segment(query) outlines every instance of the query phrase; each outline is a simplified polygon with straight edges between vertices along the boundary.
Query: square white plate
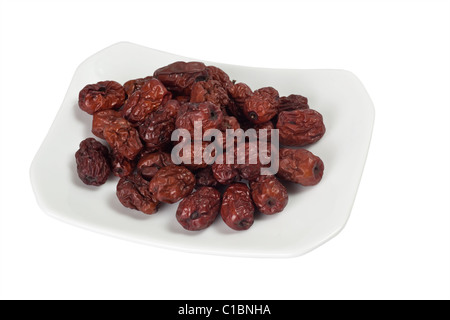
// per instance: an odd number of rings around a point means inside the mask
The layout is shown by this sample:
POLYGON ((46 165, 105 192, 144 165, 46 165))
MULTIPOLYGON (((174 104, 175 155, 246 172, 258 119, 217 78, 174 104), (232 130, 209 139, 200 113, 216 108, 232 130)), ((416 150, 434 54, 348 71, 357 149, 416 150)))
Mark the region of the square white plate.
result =
POLYGON ((341 231, 349 218, 363 169, 370 142, 374 119, 374 107, 364 87, 354 74, 343 70, 291 70, 244 67, 204 61, 206 64, 218 66, 239 82, 246 82, 253 90, 266 86, 273 86, 283 95, 294 93, 308 97, 310 106, 320 112, 323 116, 327 131, 322 140, 306 148, 324 160, 325 170, 322 181, 314 187, 303 187, 293 184, 288 185, 289 203, 283 212, 272 216, 258 215, 252 227, 246 231, 233 231, 219 217, 211 227, 199 232, 186 231, 177 222, 175 216, 177 205, 163 205, 157 214, 149 216, 123 207, 115 196, 117 178, 113 177, 104 185, 98 188, 84 185, 77 176, 74 156, 81 140, 91 136, 91 116, 81 111, 77 104, 79 92, 85 85, 103 80, 113 80, 123 83, 127 80, 152 75, 154 70, 175 61, 202 61, 171 54, 129 43, 118 43, 107 48, 90 57, 77 68, 62 105, 48 133, 31 166, 30 173, 32 185, 39 205, 48 214, 63 221, 106 234, 155 246, 200 253, 255 257, 289 257, 301 255, 321 245, 341 231))

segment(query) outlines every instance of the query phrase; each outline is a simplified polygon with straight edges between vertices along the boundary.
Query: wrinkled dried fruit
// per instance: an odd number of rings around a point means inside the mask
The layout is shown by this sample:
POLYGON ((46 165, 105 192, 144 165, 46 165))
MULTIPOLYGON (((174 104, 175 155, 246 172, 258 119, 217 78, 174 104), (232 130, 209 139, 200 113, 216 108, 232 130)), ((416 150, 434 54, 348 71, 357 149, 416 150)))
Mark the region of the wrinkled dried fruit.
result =
POLYGON ((154 72, 154 76, 158 79, 166 86, 168 90, 179 95, 190 95, 192 87, 195 82, 207 80, 208 76, 208 72, 205 65, 200 62, 187 62, 179 61, 158 69, 154 72))
POLYGON ((92 130, 91 130, 93 134, 102 139, 105 139, 103 133, 103 131, 106 125, 108 125, 115 120, 119 118, 121 118, 121 113, 117 111, 113 110, 103 110, 105 111, 101 111, 94 113, 93 117, 92 126, 92 130))
POLYGON ((144 155, 139 161, 137 165, 138 172, 147 180, 151 180, 156 173, 160 168, 168 166, 173 164, 170 154, 163 152, 159 151, 157 152, 149 153, 144 155))
POLYGON ((262 88, 255 90, 254 93, 262 96, 270 100, 272 104, 277 105, 279 104, 279 98, 280 100, 279 93, 275 88, 271 87, 262 87, 262 88))
POLYGON ((234 168, 238 170, 239 174, 242 179, 246 179, 250 181, 255 179, 259 177, 261 170, 261 165, 258 154, 258 145, 256 144, 244 143, 246 144, 241 145, 242 151, 239 150, 239 147, 235 148, 235 161, 234 168))
POLYGON ((250 183, 251 195, 254 203, 258 211, 264 214, 271 215, 282 211, 286 206, 288 202, 288 195, 286 187, 274 176, 270 175, 263 175, 256 180, 250 183))
POLYGON ((236 117, 232 116, 224 116, 223 120, 221 124, 218 129, 224 132, 228 129, 236 130, 241 128, 239 122, 236 117))
POLYGON ((168 116, 167 117, 173 118, 175 120, 177 116, 180 109, 180 104, 177 100, 171 99, 167 101, 163 106, 164 113, 168 116))
POLYGON ((130 80, 124 83, 123 87, 128 97, 130 96, 136 91, 140 90, 143 85, 147 82, 153 78, 154 77, 148 76, 147 77, 130 80))
POLYGON ((277 115, 278 111, 278 92, 274 89, 270 87, 266 87, 255 91, 253 95, 245 99, 243 107, 243 113, 251 122, 255 124, 259 124, 264 123, 269 121, 277 115))
POLYGON ((175 120, 172 116, 173 110, 167 109, 163 106, 158 108, 157 110, 148 115, 144 122, 139 125, 138 129, 140 137, 148 150, 157 150, 163 146, 171 143, 171 135, 175 128, 175 120))
POLYGON ((133 123, 141 122, 145 120, 147 116, 157 109, 159 107, 164 104, 171 98, 171 94, 159 80, 152 78, 150 78, 141 85, 139 89, 133 92, 126 101, 122 111, 124 118, 133 123))
POLYGON ((187 168, 191 170, 195 170, 207 167, 209 165, 206 161, 210 162, 214 159, 215 155, 214 149, 210 154, 211 158, 204 158, 205 153, 205 149, 209 146, 210 142, 202 141, 197 141, 197 143, 193 142, 189 145, 187 145, 185 149, 189 150, 191 152, 185 157, 190 159, 190 164, 184 163, 187 168))
POLYGON ((134 163, 126 158, 121 154, 115 150, 113 149, 111 152, 110 156, 111 160, 111 165, 112 173, 116 176, 121 178, 130 175, 134 170, 134 163))
POLYGON ((143 147, 137 131, 128 121, 122 118, 120 118, 115 120, 109 124, 105 126, 103 133, 105 139, 112 148, 129 160, 133 160, 139 153, 143 147))
POLYGON ((284 111, 279 114, 276 128, 279 129, 279 137, 281 145, 292 146, 297 146, 299 147, 311 144, 319 140, 323 136, 326 131, 322 116, 319 112, 311 109, 303 109, 305 110, 297 109, 299 110, 284 111))
POLYGON ((299 109, 309 109, 308 100, 306 97, 300 95, 294 94, 292 94, 286 97, 280 97, 279 102, 278 108, 279 112, 283 111, 287 111, 299 109))
POLYGON ((226 89, 230 88, 233 84, 228 75, 221 69, 217 67, 213 66, 208 66, 206 67, 208 74, 208 79, 213 80, 219 81, 221 83, 222 87, 226 89))
POLYGON ((159 207, 160 203, 154 199, 148 188, 149 188, 149 182, 144 179, 136 173, 122 178, 118 182, 116 194, 119 200, 125 207, 133 209, 138 210, 146 214, 152 214, 156 213, 159 207))
POLYGON ((208 167, 198 170, 195 174, 196 182, 196 187, 200 187, 205 186, 214 187, 218 186, 218 182, 214 177, 214 175, 212 171, 212 166, 208 166, 208 167))
POLYGON ((109 152, 107 148, 93 138, 87 138, 80 143, 80 147, 75 155, 77 166, 77 172, 79 177, 86 185, 99 186, 106 182, 111 172, 109 160, 109 152))
POLYGON ((177 221, 187 230, 195 231, 204 229, 210 226, 215 220, 220 210, 221 198, 221 194, 215 188, 209 187, 201 187, 193 193, 189 195, 181 201, 176 212, 177 221))
POLYGON ((275 127, 272 121, 268 121, 260 124, 255 124, 254 127, 257 133, 258 140, 264 138, 267 140, 265 141, 271 141, 271 130, 274 129, 275 129, 275 127), (260 130, 266 130, 264 134, 264 131, 258 131, 260 130))
POLYGON ((254 214, 255 210, 253 202, 251 198, 250 191, 246 184, 242 183, 232 183, 227 189, 223 195, 221 209, 220 213, 223 220, 229 227, 235 230, 245 230, 251 227, 254 221, 254 214))
POLYGON ((117 109, 121 107, 124 103, 126 96, 125 91, 121 84, 114 81, 102 81, 95 84, 91 84, 87 85, 80 91, 79 96, 78 104, 81 109, 86 112, 92 115, 96 112, 103 110, 112 109, 117 109))
POLYGON ((215 80, 209 80, 207 81, 203 81, 197 82, 193 85, 191 94, 190 98, 190 102, 199 103, 208 101, 213 103, 219 106, 224 107, 228 105, 230 100, 227 93, 226 89, 222 86, 220 82, 215 80))
POLYGON ((212 172, 215 179, 221 184, 227 185, 236 181, 240 180, 240 177, 239 172, 235 166, 236 165, 230 164, 219 164, 216 163, 212 164, 212 172))
POLYGON ((228 109, 232 115, 236 117, 240 121, 246 119, 243 111, 245 100, 253 95, 253 93, 249 86, 244 83, 237 83, 228 88, 228 93, 232 99, 228 105, 228 109))
POLYGON ((306 186, 316 185, 322 178, 324 169, 324 165, 321 159, 306 149, 296 149, 280 148, 279 153, 279 169, 277 175, 279 178, 306 186))
POLYGON ((151 192, 156 200, 168 203, 175 203, 191 193, 195 185, 195 177, 186 167, 182 166, 172 165, 159 169, 150 182, 149 187, 150 192, 151 192))
POLYGON ((186 103, 181 105, 180 111, 176 120, 175 124, 177 129, 184 129, 188 130, 191 135, 192 140, 194 137, 194 122, 199 121, 202 125, 202 134, 201 138, 203 138, 203 134, 206 130, 211 129, 217 129, 221 124, 223 120, 223 114, 220 107, 210 102, 204 102, 202 103, 186 103))

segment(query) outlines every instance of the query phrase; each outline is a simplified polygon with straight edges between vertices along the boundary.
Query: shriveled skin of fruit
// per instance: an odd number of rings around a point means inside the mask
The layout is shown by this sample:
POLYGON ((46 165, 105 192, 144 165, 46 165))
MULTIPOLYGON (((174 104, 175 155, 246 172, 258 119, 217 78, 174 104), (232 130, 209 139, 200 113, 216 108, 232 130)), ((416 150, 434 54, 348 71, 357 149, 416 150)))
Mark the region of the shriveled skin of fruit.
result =
POLYGON ((320 158, 309 151, 305 149, 298 149, 280 148, 279 153, 279 169, 277 175, 279 178, 285 180, 300 184, 304 186, 310 186, 318 184, 322 178, 324 170, 324 163, 320 158))
POLYGON ((261 124, 269 121, 273 118, 278 114, 278 110, 279 98, 278 91, 271 87, 265 87, 255 91, 252 96, 251 96, 244 100, 243 111, 245 115, 252 123, 257 124, 261 124))
POLYGON ((106 126, 115 120, 119 118, 121 118, 121 114, 119 111, 115 111, 115 110, 110 109, 108 110, 99 111, 95 113, 94 112, 92 123, 92 130, 91 130, 94 135, 102 139, 105 139, 103 133, 105 126, 106 126))
POLYGON ((171 159, 171 155, 165 152, 159 151, 154 152, 146 154, 141 157, 137 163, 137 167, 138 173, 142 175, 145 179, 150 181, 159 169, 166 166, 173 165, 173 163, 171 159))
POLYGON ((215 80, 220 82, 223 88, 227 89, 231 87, 233 84, 228 75, 221 69, 215 66, 207 66, 206 69, 207 69, 208 77, 209 80, 215 80))
POLYGON ((288 195, 286 187, 274 176, 270 175, 264 175, 253 181, 250 183, 251 193, 254 203, 259 212, 264 213, 262 214, 270 215, 281 212, 286 206, 288 202, 288 195))
POLYGON ((160 169, 159 169, 153 177, 149 184, 149 189, 155 199, 162 202, 169 203, 175 203, 182 199, 191 193, 195 185, 195 176, 184 166, 171 165, 160 169))
POLYGON ((118 118, 108 124, 104 127, 103 134, 110 147, 116 151, 129 160, 134 160, 137 155, 139 154, 143 147, 141 140, 140 140, 138 131, 126 120, 122 118, 118 118))
POLYGON ((283 111, 287 111, 299 109, 309 109, 308 100, 306 97, 296 94, 290 94, 292 95, 281 97, 280 96, 278 107, 279 112, 283 111))
POLYGON ((219 185, 219 182, 216 180, 212 171, 212 166, 208 166, 208 167, 201 169, 197 170, 195 174, 196 180, 196 187, 198 188, 204 186, 215 187, 219 185))
POLYGON ((163 105, 170 99, 172 95, 160 81, 154 78, 150 78, 142 84, 138 90, 136 90, 128 97, 122 110, 123 117, 133 123, 143 122, 149 114, 153 112, 162 105, 163 105))
POLYGON ((302 147, 311 144, 320 140, 325 133, 326 129, 323 120, 322 115, 318 112, 312 109, 298 109, 296 110, 280 112, 276 126, 279 131, 279 137, 281 145, 290 146, 302 147))
POLYGON ((208 101, 213 103, 219 106, 224 107, 228 106, 230 100, 228 96, 227 90, 223 87, 219 81, 213 80, 209 80, 207 81, 203 81, 197 82, 193 85, 190 100, 190 102, 199 103, 208 101))
POLYGON ((107 148, 93 138, 87 138, 80 143, 80 147, 75 155, 77 167, 77 172, 79 177, 86 185, 99 186, 106 182, 111 172, 109 154, 109 152, 107 148))
POLYGON ((158 69, 154 72, 154 76, 162 82, 166 86, 168 90, 178 95, 190 95, 192 87, 196 82, 207 80, 208 76, 208 72, 205 65, 201 62, 188 62, 178 61, 158 69))
POLYGON ((214 221, 219 213, 221 201, 221 193, 214 188, 210 187, 201 187, 193 193, 184 198, 179 205, 176 214, 177 221, 187 230, 195 231, 204 229, 210 226, 214 221))
POLYGON ((138 210, 148 215, 156 213, 160 205, 159 201, 155 200, 152 195, 148 189, 149 182, 144 179, 137 173, 121 178, 118 183, 117 188, 116 194, 119 200, 125 207, 133 209, 138 210))
POLYGON ((110 154, 111 161, 111 165, 112 173, 116 176, 121 178, 130 175, 134 170, 134 163, 126 158, 121 154, 115 150, 113 149, 110 154))
POLYGON ((95 84, 90 84, 85 86, 79 93, 79 97, 78 104, 81 109, 86 112, 92 115, 96 112, 103 110, 113 109, 117 109, 121 107, 124 103, 126 96, 125 91, 121 84, 114 81, 102 81, 95 84))
POLYGON ((242 183, 232 183, 227 189, 223 195, 221 209, 220 213, 223 220, 229 227, 235 230, 246 230, 253 226, 255 209, 253 202, 251 198, 250 191, 246 184, 242 183))
POLYGON ((169 104, 167 102, 165 106, 161 106, 147 116, 145 120, 139 125, 137 129, 139 133, 139 135, 147 150, 157 150, 163 148, 171 143, 171 135, 175 128, 175 118, 172 116, 173 110, 164 107, 169 104))
POLYGON ((126 93, 128 97, 132 95, 135 91, 140 90, 143 85, 147 82, 153 78, 154 77, 148 76, 144 78, 133 79, 126 82, 125 82, 123 86, 126 93))
POLYGON ((175 123, 176 128, 180 129, 184 129, 188 130, 192 138, 194 138, 194 126, 195 122, 200 122, 202 126, 202 138, 204 132, 209 129, 218 129, 222 123, 224 117, 220 107, 210 102, 203 102, 201 103, 185 103, 181 105, 179 113, 175 123))

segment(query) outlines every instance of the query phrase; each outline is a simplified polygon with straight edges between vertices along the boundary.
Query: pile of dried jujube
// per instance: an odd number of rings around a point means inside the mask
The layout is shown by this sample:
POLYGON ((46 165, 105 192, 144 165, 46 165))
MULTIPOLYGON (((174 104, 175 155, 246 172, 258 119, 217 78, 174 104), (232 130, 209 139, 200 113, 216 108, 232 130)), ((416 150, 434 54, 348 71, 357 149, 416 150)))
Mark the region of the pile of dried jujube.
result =
MULTIPOLYGON (((288 147, 302 147, 315 142, 323 136, 325 129, 321 114, 309 108, 307 98, 296 94, 280 97, 277 90, 271 87, 266 87, 253 91, 245 83, 236 83, 221 69, 198 62, 176 62, 155 71, 153 76, 131 80, 122 85, 114 81, 104 81, 85 86, 79 93, 79 108, 93 116, 92 133, 99 138, 107 141, 108 147, 93 138, 82 141, 76 154, 77 172, 84 184, 96 186, 104 184, 112 173, 120 178, 117 187, 117 197, 125 207, 139 210, 146 214, 155 214, 162 202, 171 204, 180 201, 176 214, 177 221, 187 230, 201 230, 211 225, 219 213, 226 224, 236 230, 246 230, 253 224, 255 212, 269 215, 282 211, 288 203, 288 193, 281 181, 286 180, 306 186, 316 185, 322 178, 324 167, 321 159, 305 149, 288 147), (256 164, 205 164, 193 164, 175 165, 171 158, 172 147, 179 142, 170 141, 174 129, 186 129, 193 135, 193 121, 201 121, 204 130, 217 128, 223 132, 227 129, 278 129, 281 147, 278 151, 279 159, 279 169, 276 175, 260 175, 262 165, 258 160, 256 164)), ((243 142, 246 154, 248 154, 248 142, 243 142)))

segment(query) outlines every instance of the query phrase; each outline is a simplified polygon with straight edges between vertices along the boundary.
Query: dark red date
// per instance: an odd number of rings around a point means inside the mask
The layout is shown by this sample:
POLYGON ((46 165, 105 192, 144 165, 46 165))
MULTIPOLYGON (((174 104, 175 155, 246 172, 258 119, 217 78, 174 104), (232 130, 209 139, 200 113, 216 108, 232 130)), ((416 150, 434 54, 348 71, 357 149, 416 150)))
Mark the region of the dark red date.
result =
POLYGON ((279 115, 276 127, 279 131, 279 137, 281 145, 292 146, 297 146, 299 147, 311 144, 322 138, 326 130, 323 121, 322 115, 318 112, 312 109, 296 109, 298 110, 286 111, 282 111, 279 115))
POLYGON ((122 118, 118 118, 110 123, 111 124, 106 125, 103 131, 103 134, 106 140, 111 147, 127 159, 132 160, 139 154, 143 147, 142 143, 139 137, 137 130, 126 120, 122 118))
POLYGON ((94 113, 93 117, 92 126, 92 130, 91 130, 93 134, 102 139, 105 139, 103 133, 105 126, 109 125, 110 124, 115 120, 119 118, 121 118, 121 113, 117 111, 113 110, 103 110, 105 111, 101 111, 94 113))
POLYGON ((195 231, 204 229, 210 226, 215 220, 219 212, 221 203, 221 193, 214 188, 210 187, 201 187, 193 193, 189 195, 180 202, 176 214, 176 219, 186 230, 195 231))
POLYGON ((175 203, 182 199, 191 193, 195 185, 195 176, 186 168, 183 166, 172 165, 159 169, 150 182, 149 187, 150 192, 151 192, 156 200, 167 203, 175 203))
POLYGON ((86 112, 92 115, 96 112, 103 110, 112 109, 117 109, 121 107, 124 103, 126 96, 125 91, 121 84, 114 81, 102 81, 95 84, 90 84, 86 86, 80 91, 79 96, 78 104, 81 109, 86 112))
POLYGON ((124 118, 133 123, 142 122, 146 119, 146 117, 154 111, 160 106, 166 103, 171 98, 171 94, 159 80, 152 78, 148 78, 139 88, 131 94, 126 101, 122 111, 124 118))
POLYGON ((158 79, 166 86, 168 90, 178 95, 190 95, 192 87, 195 82, 207 80, 208 76, 208 72, 205 65, 200 62, 187 62, 179 61, 158 69, 154 72, 154 76, 158 79))
POLYGON ((227 107, 230 101, 227 91, 222 85, 219 81, 213 80, 209 80, 207 81, 203 81, 197 82, 193 85, 191 94, 190 98, 190 102, 199 103, 208 101, 222 107, 227 107))
POLYGON ((93 138, 87 138, 80 143, 80 147, 75 155, 78 175, 82 182, 88 185, 99 186, 106 182, 111 172, 109 157, 109 152, 107 148, 93 138))
POLYGON ((251 193, 252 198, 255 205, 259 212, 264 213, 262 214, 270 215, 281 212, 286 206, 288 202, 288 195, 286 187, 274 176, 270 175, 259 176, 261 177, 250 183, 251 193))
POLYGON ((211 129, 217 129, 221 124, 223 120, 223 114, 220 107, 210 102, 205 102, 201 103, 186 103, 181 105, 181 108, 175 123, 177 129, 184 129, 188 130, 191 135, 192 139, 194 138, 194 123, 197 121, 201 123, 202 134, 201 138, 203 138, 203 134, 206 130, 211 129))
POLYGON ((233 183, 228 187, 223 195, 221 209, 220 213, 223 220, 229 227, 235 230, 244 230, 248 229, 253 225, 255 208, 251 198, 250 191, 247 185, 243 183, 233 183))
POLYGON ((160 203, 154 199, 148 188, 149 188, 149 182, 144 179, 139 175, 135 173, 135 174, 121 178, 118 183, 117 188, 116 194, 119 200, 125 207, 133 209, 138 210, 148 215, 156 213, 159 207, 160 203))
POLYGON ((147 180, 151 180, 156 173, 160 168, 168 166, 173 164, 170 154, 163 152, 159 151, 157 152, 149 153, 144 155, 138 162, 137 167, 138 172, 147 180))
POLYGON ((322 178, 324 170, 324 162, 317 156, 305 149, 296 149, 280 148, 279 153, 279 169, 277 175, 279 178, 306 186, 310 186, 318 184, 322 178))

